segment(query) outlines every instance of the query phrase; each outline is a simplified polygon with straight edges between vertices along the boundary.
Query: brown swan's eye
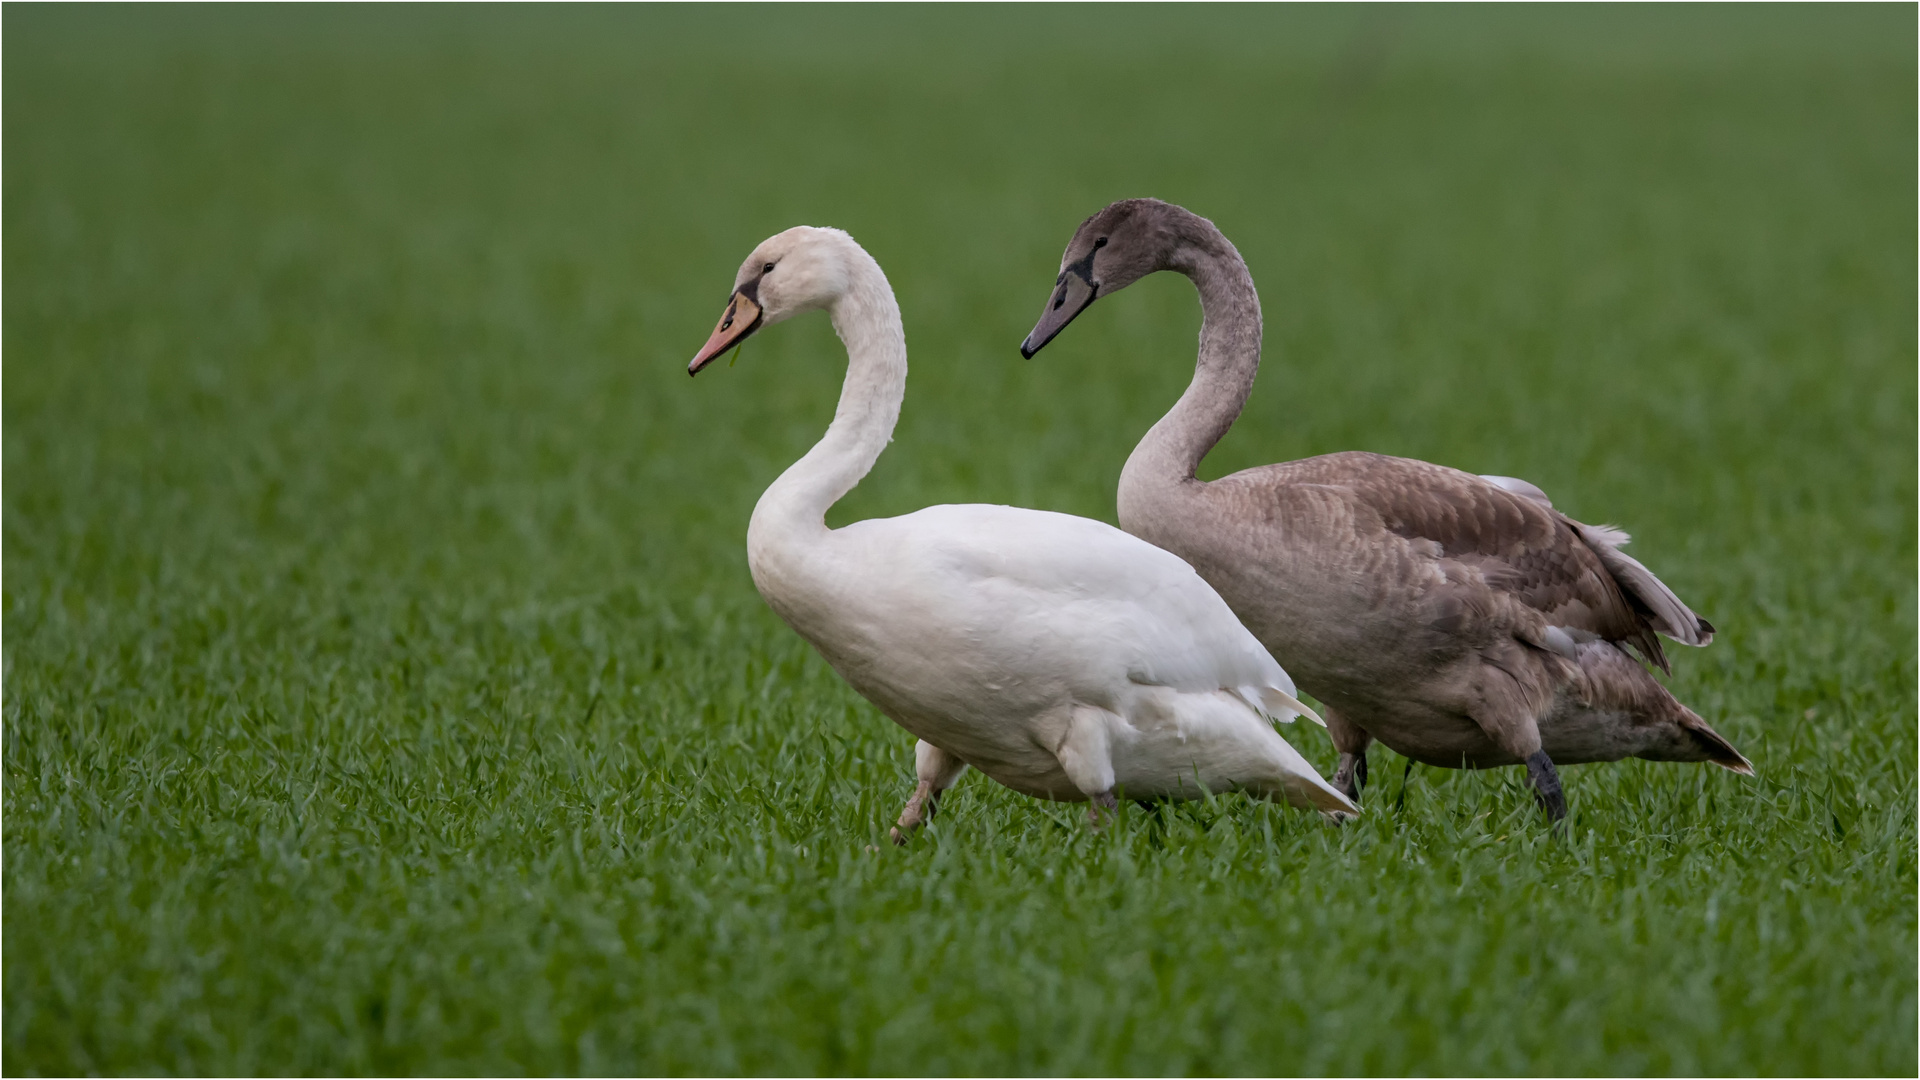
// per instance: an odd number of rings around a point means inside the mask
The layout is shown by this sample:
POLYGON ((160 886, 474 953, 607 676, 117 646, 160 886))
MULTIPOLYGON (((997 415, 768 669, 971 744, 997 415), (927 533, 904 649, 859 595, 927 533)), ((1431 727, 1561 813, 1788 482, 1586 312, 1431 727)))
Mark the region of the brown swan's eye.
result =
POLYGON ((1108 241, 1108 237, 1098 237, 1094 245, 1094 249, 1097 250, 1107 245, 1108 241))
POLYGON ((763 270, 763 274, 771 272, 775 268, 775 264, 771 262, 764 264, 763 270))

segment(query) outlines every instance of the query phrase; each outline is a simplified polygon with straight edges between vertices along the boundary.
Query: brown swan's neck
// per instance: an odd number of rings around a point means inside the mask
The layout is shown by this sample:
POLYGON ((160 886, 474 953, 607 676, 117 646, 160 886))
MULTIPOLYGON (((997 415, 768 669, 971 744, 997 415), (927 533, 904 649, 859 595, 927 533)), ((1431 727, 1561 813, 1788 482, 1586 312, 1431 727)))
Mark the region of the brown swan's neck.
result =
POLYGON ((1198 291, 1204 316, 1194 377, 1183 395, 1138 444, 1126 464, 1120 482, 1120 511, 1124 525, 1130 506, 1154 502, 1169 489, 1191 485, 1201 460, 1225 435, 1241 411, 1253 385, 1260 358, 1262 326, 1258 296, 1245 263, 1230 243, 1209 225, 1209 242, 1184 246, 1171 267, 1191 278, 1198 291))

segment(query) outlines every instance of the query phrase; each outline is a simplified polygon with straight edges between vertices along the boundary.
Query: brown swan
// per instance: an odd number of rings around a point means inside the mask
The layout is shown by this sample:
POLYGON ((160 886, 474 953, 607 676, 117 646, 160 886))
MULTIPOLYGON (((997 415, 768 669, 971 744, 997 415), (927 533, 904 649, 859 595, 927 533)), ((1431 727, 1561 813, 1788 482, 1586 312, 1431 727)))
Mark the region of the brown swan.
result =
POLYGON ((1117 201, 1081 224, 1068 245, 1042 317, 1020 349, 1030 358, 1094 301, 1159 270, 1176 270, 1195 282, 1204 312, 1195 375, 1185 394, 1132 451, 1118 486, 1118 513, 1123 529, 1187 559, 1307 690, 1319 699, 1341 759, 1333 783, 1356 801, 1366 780, 1366 748, 1373 739, 1412 759, 1435 766, 1477 768, 1524 763, 1537 800, 1554 820, 1565 816, 1565 800, 1554 764, 1617 760, 1708 761, 1751 776, 1748 759, 1667 691, 1627 650, 1670 673, 1658 634, 1694 647, 1710 643, 1714 630, 1644 566, 1621 551, 1626 533, 1569 519, 1533 484, 1372 453, 1346 452, 1254 468, 1206 483, 1195 470, 1241 412, 1260 362, 1261 314, 1253 280, 1235 248, 1210 221, 1157 199, 1117 201))

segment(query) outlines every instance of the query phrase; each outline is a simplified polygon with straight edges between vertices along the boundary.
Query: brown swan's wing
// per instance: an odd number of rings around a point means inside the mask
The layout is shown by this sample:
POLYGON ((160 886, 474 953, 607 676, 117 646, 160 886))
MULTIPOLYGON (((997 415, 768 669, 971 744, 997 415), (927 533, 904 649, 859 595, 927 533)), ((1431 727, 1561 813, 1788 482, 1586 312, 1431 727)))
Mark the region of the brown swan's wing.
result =
POLYGON ((1478 568, 1490 587, 1516 598, 1543 616, 1548 625, 1632 645, 1653 664, 1669 669, 1656 630, 1688 644, 1705 644, 1713 631, 1642 565, 1617 550, 1626 535, 1608 528, 1583 525, 1556 511, 1538 487, 1508 478, 1485 478, 1429 463, 1354 451, 1277 465, 1268 481, 1341 487, 1379 516, 1386 530, 1405 538, 1437 543, 1444 557, 1478 568))
MULTIPOLYGON (((1710 623, 1693 612, 1656 576, 1642 564, 1620 550, 1631 538, 1627 533, 1612 526, 1589 526, 1561 514, 1561 518, 1599 558, 1629 602, 1659 633, 1693 647, 1710 644, 1715 631, 1710 623)), ((1511 477, 1483 475, 1481 479, 1550 509, 1552 504, 1545 492, 1529 482, 1511 477)))

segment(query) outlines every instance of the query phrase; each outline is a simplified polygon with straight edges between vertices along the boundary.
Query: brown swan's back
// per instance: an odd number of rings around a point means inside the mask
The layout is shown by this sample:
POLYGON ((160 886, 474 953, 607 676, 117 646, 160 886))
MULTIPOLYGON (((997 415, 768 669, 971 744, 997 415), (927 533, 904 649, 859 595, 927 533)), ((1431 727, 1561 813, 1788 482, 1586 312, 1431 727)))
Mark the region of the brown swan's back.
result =
POLYGON ((1258 467, 1224 477, 1215 484, 1284 503, 1289 489, 1310 486, 1333 491, 1366 510, 1350 518, 1353 544, 1368 543, 1367 525, 1404 539, 1431 541, 1433 558, 1459 562, 1479 570, 1487 586, 1524 604, 1554 626, 1633 646, 1663 670, 1668 665, 1656 633, 1653 598, 1640 596, 1641 582, 1622 579, 1609 564, 1612 547, 1588 538, 1595 531, 1552 509, 1543 496, 1523 495, 1477 475, 1417 460, 1353 451, 1258 467))

